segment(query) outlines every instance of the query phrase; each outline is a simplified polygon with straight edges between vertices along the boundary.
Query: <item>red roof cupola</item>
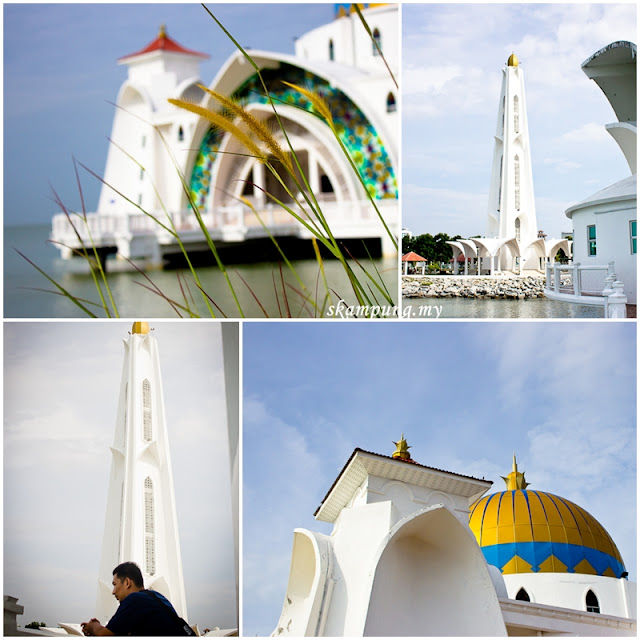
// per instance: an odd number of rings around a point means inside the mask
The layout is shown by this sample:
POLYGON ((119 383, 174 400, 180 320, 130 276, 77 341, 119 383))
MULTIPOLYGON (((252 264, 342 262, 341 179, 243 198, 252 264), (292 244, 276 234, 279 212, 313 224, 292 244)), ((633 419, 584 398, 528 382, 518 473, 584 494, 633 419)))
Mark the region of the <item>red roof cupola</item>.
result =
POLYGON ((119 64, 125 62, 132 58, 143 55, 160 51, 187 55, 204 59, 209 58, 208 54, 203 53, 188 49, 182 46, 167 35, 165 25, 161 25, 158 35, 155 40, 142 49, 131 54, 129 54, 118 59, 119 64))

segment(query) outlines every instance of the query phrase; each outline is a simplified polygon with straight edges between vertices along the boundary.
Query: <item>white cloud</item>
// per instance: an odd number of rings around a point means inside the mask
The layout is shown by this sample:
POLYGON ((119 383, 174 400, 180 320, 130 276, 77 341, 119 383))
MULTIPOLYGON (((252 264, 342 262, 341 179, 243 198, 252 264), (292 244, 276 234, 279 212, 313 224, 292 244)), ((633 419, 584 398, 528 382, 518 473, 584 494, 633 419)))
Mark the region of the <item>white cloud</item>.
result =
POLYGON ((577 162, 568 160, 561 158, 544 158, 544 164, 554 166, 557 170, 562 172, 580 168, 582 165, 577 162))
MULTIPOLYGON (((463 192, 477 191, 480 178, 489 186, 489 168, 502 69, 510 52, 515 51, 524 73, 533 159, 535 193, 559 200, 564 197, 568 205, 585 197, 580 186, 597 174, 602 188, 623 176, 626 168, 614 159, 621 154, 603 127, 615 117, 603 93, 581 70, 580 64, 597 50, 616 39, 635 40, 636 5, 524 4, 410 4, 403 6, 404 111, 403 173, 409 185, 418 183, 417 175, 425 175, 425 185, 463 192), (610 161, 602 162, 603 152, 610 161)), ((485 232, 485 217, 473 207, 438 217, 420 216, 412 200, 406 199, 404 224, 417 233, 440 231, 464 235, 485 232)), ((544 230, 565 229, 563 215, 544 230)))
POLYGON ((562 141, 574 144, 587 144, 600 143, 604 141, 609 142, 611 138, 602 124, 591 122, 562 134, 561 139, 562 141))

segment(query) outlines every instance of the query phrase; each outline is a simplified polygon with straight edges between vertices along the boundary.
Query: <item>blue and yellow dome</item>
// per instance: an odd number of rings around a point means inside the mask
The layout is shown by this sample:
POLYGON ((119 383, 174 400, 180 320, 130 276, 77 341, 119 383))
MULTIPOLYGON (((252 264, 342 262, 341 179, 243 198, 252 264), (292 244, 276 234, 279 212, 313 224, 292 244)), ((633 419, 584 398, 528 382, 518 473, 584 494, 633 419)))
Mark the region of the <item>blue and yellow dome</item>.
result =
POLYGON ((504 479, 508 490, 481 498, 471 506, 469 524, 488 563, 499 568, 503 574, 539 572, 572 573, 590 574, 620 578, 625 569, 621 556, 613 540, 599 522, 585 510, 568 500, 546 492, 528 490, 523 473, 518 472, 514 455, 512 472, 504 479))

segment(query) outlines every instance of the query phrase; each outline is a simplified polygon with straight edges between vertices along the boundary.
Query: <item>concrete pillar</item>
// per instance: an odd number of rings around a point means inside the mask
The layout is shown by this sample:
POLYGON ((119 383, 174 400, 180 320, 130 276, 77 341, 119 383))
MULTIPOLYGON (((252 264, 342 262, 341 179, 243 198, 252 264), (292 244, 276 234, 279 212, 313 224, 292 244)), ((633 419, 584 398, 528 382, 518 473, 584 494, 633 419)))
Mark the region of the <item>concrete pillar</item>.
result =
POLYGON ((308 181, 312 193, 320 195, 321 191, 319 168, 316 155, 313 149, 308 149, 308 181))
POLYGON ((4 595, 4 627, 3 636, 17 636, 17 616, 23 614, 24 610, 23 606, 17 604, 18 598, 12 596, 4 595))
POLYGON ((254 164, 253 169, 254 184, 257 186, 254 188, 254 194, 256 202, 256 209, 259 211, 265 207, 266 199, 266 193, 262 190, 266 188, 265 170, 264 165, 258 162, 254 164), (257 187, 263 187, 259 190, 257 187))

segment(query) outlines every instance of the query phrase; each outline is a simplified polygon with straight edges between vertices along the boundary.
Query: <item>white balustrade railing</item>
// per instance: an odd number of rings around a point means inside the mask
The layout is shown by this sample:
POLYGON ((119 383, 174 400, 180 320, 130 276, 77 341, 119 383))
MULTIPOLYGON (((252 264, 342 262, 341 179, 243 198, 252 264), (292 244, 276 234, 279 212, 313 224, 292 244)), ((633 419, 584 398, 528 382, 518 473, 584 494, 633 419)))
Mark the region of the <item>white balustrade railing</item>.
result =
POLYGON ((606 265, 585 265, 575 262, 570 264, 546 263, 546 281, 545 288, 546 292, 557 295, 561 294, 572 295, 576 297, 589 296, 601 296, 606 284, 605 279, 614 273, 614 263, 610 262, 606 265))
MULTIPOLYGON (((92 245, 97 248, 116 246, 119 253, 128 255, 130 245, 142 236, 154 236, 156 244, 172 244, 171 234, 162 225, 177 232, 185 242, 201 240, 200 224, 191 210, 184 210, 168 214, 161 210, 148 215, 141 212, 113 214, 90 213, 85 216, 77 215, 56 214, 53 218, 51 239, 61 245, 63 257, 68 257, 71 249, 92 245)), ((257 230, 254 235, 260 236, 262 224, 272 233, 277 234, 279 229, 284 233, 300 233, 304 236, 309 234, 286 209, 274 203, 268 203, 257 209, 259 220, 254 210, 240 203, 219 207, 201 214, 203 223, 210 232, 230 232, 235 241, 241 241, 250 229, 257 230)), ((323 216, 334 233, 345 232, 350 235, 360 233, 365 237, 382 230, 378 215, 369 201, 358 201, 338 202, 329 199, 320 203, 323 216)), ((377 202, 381 214, 390 222, 397 211, 397 204, 395 200, 377 202)), ((303 219, 309 219, 311 226, 321 226, 314 218, 305 202, 303 213, 297 205, 291 205, 292 210, 303 219)))

